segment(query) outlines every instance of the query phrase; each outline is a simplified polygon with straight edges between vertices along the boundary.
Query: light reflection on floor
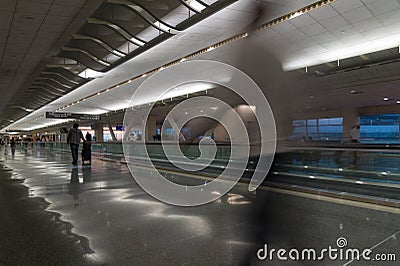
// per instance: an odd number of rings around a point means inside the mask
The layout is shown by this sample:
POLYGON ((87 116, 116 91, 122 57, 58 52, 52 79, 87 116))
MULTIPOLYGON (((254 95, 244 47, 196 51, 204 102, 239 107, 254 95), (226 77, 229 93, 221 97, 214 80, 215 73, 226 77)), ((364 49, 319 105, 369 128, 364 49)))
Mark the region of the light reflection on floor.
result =
MULTIPOLYGON (((30 151, 26 153, 17 150, 13 157, 10 153, 2 155, 5 165, 13 170, 12 178, 25 179, 24 183, 29 189, 31 197, 44 197, 50 204, 47 210, 61 214, 60 219, 72 223, 72 233, 86 237, 95 253, 85 255, 88 263, 94 262, 99 263, 155 265, 153 264, 174 265, 188 264, 233 265, 255 263, 255 249, 267 240, 270 245, 297 246, 326 246, 342 235, 350 236, 354 243, 361 246, 368 246, 398 230, 398 215, 298 197, 259 191, 256 195, 246 191, 246 186, 238 186, 227 195, 212 203, 198 207, 177 207, 162 203, 146 194, 132 179, 126 166, 117 163, 94 160, 92 167, 71 167, 69 155, 42 150, 38 153, 30 151)), ((399 244, 396 240, 385 244, 388 250, 399 244)))

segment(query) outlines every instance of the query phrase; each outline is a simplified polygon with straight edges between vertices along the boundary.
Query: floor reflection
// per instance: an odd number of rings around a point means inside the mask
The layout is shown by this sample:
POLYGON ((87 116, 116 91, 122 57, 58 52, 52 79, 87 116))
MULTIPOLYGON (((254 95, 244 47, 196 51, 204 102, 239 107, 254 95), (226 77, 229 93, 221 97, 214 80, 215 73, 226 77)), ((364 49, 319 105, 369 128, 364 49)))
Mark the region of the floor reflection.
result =
MULTIPOLYGON (((97 160, 92 161, 92 166, 70 167, 70 154, 56 153, 42 149, 40 154, 25 155, 23 151, 16 150, 14 159, 4 157, 4 163, 25 180, 25 184, 33 191, 35 197, 43 197, 50 203, 49 210, 60 213, 63 219, 73 226, 73 232, 89 239, 90 247, 94 251, 88 264, 94 263, 105 264, 171 265, 196 264, 242 265, 257 264, 255 252, 266 243, 272 248, 300 247, 321 247, 330 246, 340 236, 348 237, 352 244, 362 247, 377 243, 399 229, 399 215, 391 213, 318 200, 262 190, 252 193, 247 190, 248 184, 237 185, 232 191, 215 202, 197 207, 177 207, 163 203, 145 193, 134 181, 125 165, 97 160)), ((180 176, 175 174, 174 178, 179 180, 180 176)))

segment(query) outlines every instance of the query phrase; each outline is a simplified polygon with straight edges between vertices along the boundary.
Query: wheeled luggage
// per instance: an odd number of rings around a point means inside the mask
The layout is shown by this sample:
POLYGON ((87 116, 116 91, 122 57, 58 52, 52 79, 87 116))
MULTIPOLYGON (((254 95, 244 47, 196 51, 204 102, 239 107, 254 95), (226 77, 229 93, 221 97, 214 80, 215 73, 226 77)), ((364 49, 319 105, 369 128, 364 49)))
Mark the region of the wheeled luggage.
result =
POLYGON ((89 161, 89 164, 91 164, 91 144, 87 142, 85 142, 83 143, 82 154, 82 165, 86 164, 85 163, 85 161, 89 161))

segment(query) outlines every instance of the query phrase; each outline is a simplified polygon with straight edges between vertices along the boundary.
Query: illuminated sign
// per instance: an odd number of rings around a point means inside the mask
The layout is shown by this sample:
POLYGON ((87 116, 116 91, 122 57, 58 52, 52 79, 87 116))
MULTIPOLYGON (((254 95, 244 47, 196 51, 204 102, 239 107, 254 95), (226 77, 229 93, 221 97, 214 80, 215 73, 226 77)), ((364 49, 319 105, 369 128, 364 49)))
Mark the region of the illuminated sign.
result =
POLYGON ((46 118, 55 119, 70 119, 89 120, 99 120, 101 119, 101 115, 87 114, 75 113, 71 113, 53 112, 46 112, 46 118))

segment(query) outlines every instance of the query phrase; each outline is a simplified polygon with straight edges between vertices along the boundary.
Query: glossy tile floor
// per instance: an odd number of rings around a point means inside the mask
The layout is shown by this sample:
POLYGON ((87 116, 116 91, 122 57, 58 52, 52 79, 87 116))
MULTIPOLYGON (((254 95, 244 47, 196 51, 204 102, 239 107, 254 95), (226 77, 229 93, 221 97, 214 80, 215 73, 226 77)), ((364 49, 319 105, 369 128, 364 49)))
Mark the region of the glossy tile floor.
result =
POLYGON ((326 265, 344 265, 347 261, 280 261, 275 257, 273 261, 258 261, 256 252, 267 243, 269 248, 303 249, 308 248, 322 249, 331 246, 335 248, 338 237, 346 237, 349 247, 362 249, 373 247, 373 253, 397 254, 397 262, 379 262, 351 261, 348 265, 400 265, 400 245, 397 239, 400 235, 400 210, 366 205, 309 195, 305 195, 270 189, 259 189, 256 194, 246 192, 246 185, 238 185, 231 193, 212 203, 198 207, 183 208, 164 204, 146 194, 134 181, 125 165, 113 162, 94 160, 92 166, 74 167, 70 164, 70 155, 46 150, 17 150, 13 156, 10 149, 3 146, 0 150, 1 169, 0 174, 0 265, 62 264, 77 265, 104 264, 109 265, 326 265))

